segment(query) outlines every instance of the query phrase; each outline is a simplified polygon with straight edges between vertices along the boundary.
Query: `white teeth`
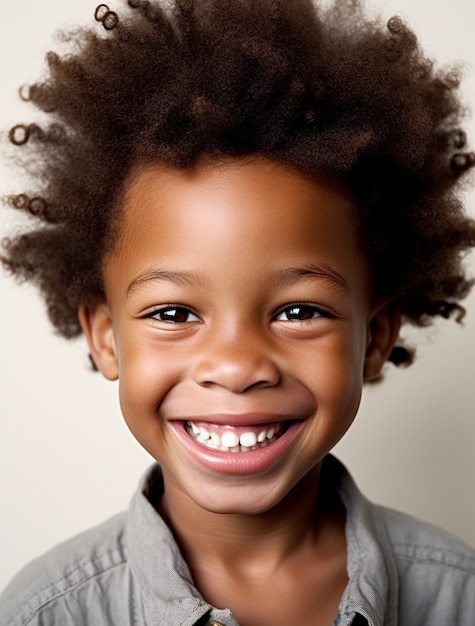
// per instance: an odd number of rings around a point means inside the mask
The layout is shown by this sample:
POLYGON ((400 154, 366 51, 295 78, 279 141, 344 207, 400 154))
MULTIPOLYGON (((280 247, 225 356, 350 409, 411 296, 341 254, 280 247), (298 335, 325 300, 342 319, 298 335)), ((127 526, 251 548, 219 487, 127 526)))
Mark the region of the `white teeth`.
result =
POLYGON ((211 431, 210 434, 211 439, 214 446, 219 447, 221 444, 221 438, 219 434, 215 431, 211 431))
POLYGON ((192 430, 195 435, 199 435, 201 431, 199 430, 201 429, 192 422, 189 422, 190 427, 191 425, 192 430))
POLYGON ((241 446, 243 446, 247 448, 250 448, 257 444, 257 437, 255 433, 253 432, 246 432, 240 435, 240 442, 241 446))
POLYGON ((200 434, 201 436, 205 441, 209 439, 211 435, 210 434, 210 433, 206 428, 202 427, 200 429, 200 434))
POLYGON ((272 443, 281 435, 283 424, 271 425, 268 430, 263 428, 257 435, 254 431, 243 432, 240 436, 233 430, 225 430, 220 433, 217 429, 199 426, 191 421, 185 423, 187 431, 196 441, 209 448, 220 450, 227 452, 246 452, 264 447, 272 443))
POLYGON ((240 442, 240 440, 239 436, 235 433, 231 431, 225 431, 221 437, 221 445, 225 447, 232 448, 238 446, 240 442))

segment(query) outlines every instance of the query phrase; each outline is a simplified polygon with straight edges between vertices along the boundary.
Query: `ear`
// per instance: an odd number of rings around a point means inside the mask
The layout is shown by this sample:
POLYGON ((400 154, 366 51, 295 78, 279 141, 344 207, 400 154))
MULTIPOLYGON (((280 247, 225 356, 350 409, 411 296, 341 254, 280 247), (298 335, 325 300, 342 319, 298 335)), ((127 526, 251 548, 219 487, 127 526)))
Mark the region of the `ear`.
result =
POLYGON ((93 361, 103 376, 109 380, 116 380, 118 377, 118 360, 110 310, 104 303, 91 310, 84 306, 80 306, 78 313, 80 323, 87 340, 93 361))
POLYGON ((399 311, 392 307, 384 305, 377 309, 370 319, 368 326, 368 335, 363 374, 365 380, 374 380, 380 375, 383 365, 387 360, 393 348, 399 333, 401 322, 401 316, 399 311))

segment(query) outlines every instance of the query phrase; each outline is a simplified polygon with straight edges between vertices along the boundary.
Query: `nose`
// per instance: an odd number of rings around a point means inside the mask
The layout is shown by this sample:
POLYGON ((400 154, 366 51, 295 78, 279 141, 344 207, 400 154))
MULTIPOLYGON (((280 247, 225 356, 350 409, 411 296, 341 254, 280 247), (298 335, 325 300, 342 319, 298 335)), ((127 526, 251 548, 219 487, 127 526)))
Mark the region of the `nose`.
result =
POLYGON ((254 333, 235 332, 229 335, 209 337, 200 351, 194 371, 195 382, 204 387, 210 387, 215 386, 224 388, 234 393, 243 393, 251 389, 276 386, 281 380, 280 371, 269 345, 254 333))

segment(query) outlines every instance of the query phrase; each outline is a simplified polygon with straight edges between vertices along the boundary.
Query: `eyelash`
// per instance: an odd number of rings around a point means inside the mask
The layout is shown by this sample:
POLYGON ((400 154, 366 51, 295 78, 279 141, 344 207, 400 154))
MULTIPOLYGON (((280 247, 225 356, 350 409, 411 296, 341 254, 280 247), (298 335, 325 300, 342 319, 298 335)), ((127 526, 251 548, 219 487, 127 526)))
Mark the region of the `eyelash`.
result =
POLYGON ((312 304, 304 303, 294 303, 285 306, 278 310, 274 318, 275 321, 286 321, 292 323, 310 323, 314 320, 320 318, 328 318, 335 317, 327 310, 316 306, 312 304), (302 309, 312 313, 312 316, 302 319, 294 318, 296 319, 278 320, 278 317, 285 313, 289 313, 291 310, 302 309))
MULTIPOLYGON (((314 320, 323 317, 333 317, 330 312, 314 305, 305 303, 293 303, 284 307, 280 308, 272 319, 272 321, 285 321, 291 323, 310 323, 314 320), (279 320, 278 318, 285 313, 292 315, 292 311, 301 310, 311 313, 311 317, 304 317, 303 319, 293 318, 295 319, 279 320)), ((149 319, 168 324, 183 324, 200 321, 199 317, 188 307, 180 305, 168 305, 156 309, 144 315, 144 318, 149 319), (197 318, 193 320, 183 319, 176 320, 170 319, 159 319, 157 316, 161 314, 164 315, 168 312, 172 314, 180 313, 187 318, 191 315, 197 318)))
POLYGON ((192 315, 197 318, 192 322, 201 321, 198 317, 192 310, 187 307, 180 305, 168 305, 163 307, 158 308, 144 315, 144 318, 149 319, 156 320, 154 321, 170 324, 179 324, 190 323, 189 321, 181 320, 159 319, 156 317, 160 314, 164 314, 168 312, 179 312, 183 313, 187 316, 192 315))

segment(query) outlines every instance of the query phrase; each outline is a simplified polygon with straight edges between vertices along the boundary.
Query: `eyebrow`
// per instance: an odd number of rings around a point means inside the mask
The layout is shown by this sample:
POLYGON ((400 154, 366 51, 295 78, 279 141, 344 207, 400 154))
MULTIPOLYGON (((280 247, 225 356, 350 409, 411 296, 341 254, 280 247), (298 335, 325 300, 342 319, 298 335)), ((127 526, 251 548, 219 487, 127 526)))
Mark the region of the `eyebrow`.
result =
MULTIPOLYGON (((307 279, 321 279, 329 281, 339 288, 347 292, 350 292, 349 286, 344 277, 329 266, 325 264, 304 264, 304 265, 287 268, 277 271, 273 281, 275 284, 282 285, 290 284, 307 279)), ((193 272, 184 270, 172 270, 153 268, 142 273, 132 280, 127 289, 126 296, 133 294, 144 283, 159 281, 168 281, 180 286, 194 286, 199 285, 202 281, 199 275, 193 272)))
POLYGON ((277 284, 288 284, 307 279, 321 279, 329 281, 341 289, 347 292, 350 291, 348 283, 342 275, 326 264, 305 264, 305 265, 287 268, 277 272, 276 279, 277 284))
POLYGON ((159 281, 168 281, 180 286, 192 286, 197 284, 201 281, 198 275, 189 271, 178 271, 162 269, 149 269, 142 273, 132 280, 127 289, 126 295, 128 296, 135 292, 143 283, 159 281))

